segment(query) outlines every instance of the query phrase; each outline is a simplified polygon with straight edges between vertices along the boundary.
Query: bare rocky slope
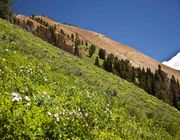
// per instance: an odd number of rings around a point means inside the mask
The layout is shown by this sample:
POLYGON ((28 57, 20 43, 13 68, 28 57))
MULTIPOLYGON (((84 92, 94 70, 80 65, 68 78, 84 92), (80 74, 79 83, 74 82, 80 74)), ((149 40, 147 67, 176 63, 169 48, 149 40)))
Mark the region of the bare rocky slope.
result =
MULTIPOLYGON (((50 25, 55 25, 57 26, 57 30, 59 30, 59 32, 62 28, 66 33, 67 34, 71 35, 72 34, 78 34, 79 38, 90 43, 94 44, 100 48, 102 48, 106 50, 106 52, 110 54, 111 53, 119 57, 119 58, 126 59, 130 60, 133 66, 137 67, 146 68, 151 68, 152 71, 155 71, 158 67, 158 65, 161 65, 163 71, 165 71, 168 75, 170 78, 173 74, 179 81, 180 79, 180 72, 167 66, 162 64, 156 60, 136 50, 132 48, 115 41, 114 41, 111 39, 102 34, 87 30, 81 29, 81 28, 69 25, 62 24, 55 21, 47 17, 41 16, 35 16, 42 19, 50 25)), ((28 16, 18 15, 17 17, 24 20, 31 20, 28 16)), ((40 24, 32 20, 35 24, 36 25, 40 24)))

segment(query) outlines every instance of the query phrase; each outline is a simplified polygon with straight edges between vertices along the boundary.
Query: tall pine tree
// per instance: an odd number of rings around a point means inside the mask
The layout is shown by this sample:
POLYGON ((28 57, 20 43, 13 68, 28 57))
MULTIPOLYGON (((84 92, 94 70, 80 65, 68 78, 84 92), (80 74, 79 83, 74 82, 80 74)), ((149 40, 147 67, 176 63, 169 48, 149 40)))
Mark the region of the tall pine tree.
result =
POLYGON ((99 51, 99 53, 98 54, 100 59, 104 59, 105 60, 106 55, 106 51, 104 49, 100 48, 99 51))
POLYGON ((91 56, 95 53, 96 49, 96 46, 95 45, 91 45, 89 48, 89 57, 93 57, 91 56))
POLYGON ((98 57, 96 57, 95 64, 95 65, 99 67, 100 66, 98 57))

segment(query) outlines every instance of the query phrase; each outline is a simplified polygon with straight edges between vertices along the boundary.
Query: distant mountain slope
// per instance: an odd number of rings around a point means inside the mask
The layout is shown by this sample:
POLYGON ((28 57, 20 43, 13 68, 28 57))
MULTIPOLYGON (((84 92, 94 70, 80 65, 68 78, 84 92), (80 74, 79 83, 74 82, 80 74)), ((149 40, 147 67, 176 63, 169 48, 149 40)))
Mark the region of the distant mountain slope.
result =
POLYGON ((176 53, 178 54, 172 58, 168 61, 164 61, 163 64, 175 69, 180 71, 180 53, 176 53))
POLYGON ((1 139, 77 139, 139 139, 149 139, 178 140, 180 135, 180 112, 174 108, 151 96, 132 84, 99 68, 88 62, 89 60, 80 59, 65 52, 49 44, 20 28, 0 19, 0 108, 0 133, 1 139))
MULTIPOLYGON (((142 53, 136 50, 125 45, 119 43, 99 33, 94 32, 78 28, 78 27, 62 24, 55 21, 49 18, 42 16, 35 16, 41 18, 48 23, 50 24, 48 25, 57 25, 57 29, 63 29, 66 33, 70 35, 73 34, 78 34, 80 38, 81 38, 84 40, 96 45, 101 48, 105 49, 108 53, 112 53, 119 57, 119 58, 126 59, 130 60, 132 64, 136 67, 141 67, 148 68, 150 67, 152 71, 155 71, 158 67, 158 65, 161 65, 163 71, 165 71, 169 76, 170 77, 173 75, 178 79, 180 80, 180 72, 164 65, 150 57, 145 55, 142 53)), ((22 19, 27 18, 27 17, 22 15, 18 17, 22 19)))

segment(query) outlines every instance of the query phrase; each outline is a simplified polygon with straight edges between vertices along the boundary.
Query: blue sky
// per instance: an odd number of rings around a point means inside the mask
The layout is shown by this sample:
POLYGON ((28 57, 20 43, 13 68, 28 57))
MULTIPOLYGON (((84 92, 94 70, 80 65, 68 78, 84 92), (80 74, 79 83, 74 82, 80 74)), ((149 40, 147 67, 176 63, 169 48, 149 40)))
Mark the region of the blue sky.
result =
POLYGON ((167 60, 180 51, 180 0, 13 0, 14 3, 13 8, 15 9, 15 13, 18 13, 27 15, 36 14, 40 14, 47 15, 60 22, 66 22, 75 24, 82 28, 92 30, 106 35, 114 40, 127 45, 134 48, 147 55, 152 57, 157 60, 162 61, 167 60))

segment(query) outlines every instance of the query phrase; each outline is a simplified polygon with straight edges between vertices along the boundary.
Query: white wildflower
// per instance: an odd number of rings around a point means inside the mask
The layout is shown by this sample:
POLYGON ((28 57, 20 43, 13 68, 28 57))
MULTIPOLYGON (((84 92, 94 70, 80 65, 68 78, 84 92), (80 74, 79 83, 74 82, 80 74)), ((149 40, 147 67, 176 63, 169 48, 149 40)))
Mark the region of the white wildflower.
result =
POLYGON ((85 113, 85 115, 87 118, 89 114, 87 113, 85 113))
POLYGON ((19 101, 21 100, 21 97, 14 97, 12 100, 12 102, 19 101))
POLYGON ((27 101, 30 101, 30 98, 27 96, 26 96, 23 98, 27 101))
POLYGON ((91 98, 90 94, 91 93, 87 92, 87 98, 91 98))
POLYGON ((15 92, 14 93, 13 91, 12 96, 16 97, 20 95, 19 94, 15 92))
POLYGON ((44 77, 44 81, 48 81, 46 77, 44 77))
POLYGON ((55 112, 54 117, 58 117, 60 116, 56 113, 55 112))
POLYGON ((56 113, 55 112, 54 116, 56 119, 56 121, 59 121, 60 119, 58 114, 56 113))
POLYGON ((28 103, 25 105, 29 106, 32 104, 28 103))
POLYGON ((58 116, 56 119, 56 121, 58 121, 59 123, 60 120, 58 116))
POLYGON ((47 112, 49 116, 53 115, 50 113, 52 112, 47 111, 49 112, 47 112))
POLYGON ((20 69, 24 67, 22 66, 19 67, 20 69))
POLYGON ((63 115, 66 113, 62 112, 59 114, 63 115))
POLYGON ((46 95, 48 93, 45 91, 43 91, 43 94, 46 95))
POLYGON ((61 115, 64 115, 65 114, 65 110, 63 109, 61 113, 61 115))
POLYGON ((79 113, 80 117, 81 119, 82 117, 82 112, 79 113))
POLYGON ((13 97, 12 102, 17 101, 23 100, 22 99, 18 93, 14 92, 12 94, 13 97))

